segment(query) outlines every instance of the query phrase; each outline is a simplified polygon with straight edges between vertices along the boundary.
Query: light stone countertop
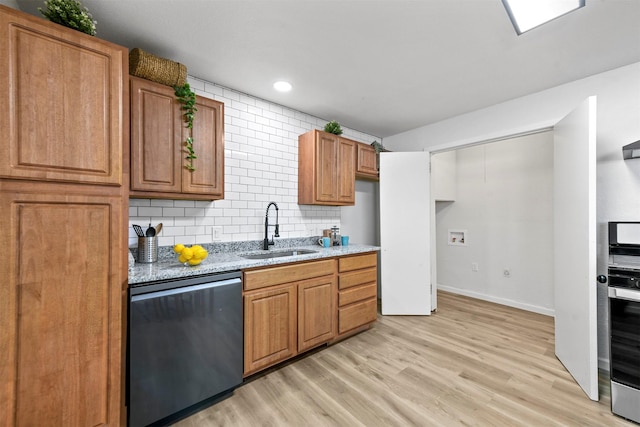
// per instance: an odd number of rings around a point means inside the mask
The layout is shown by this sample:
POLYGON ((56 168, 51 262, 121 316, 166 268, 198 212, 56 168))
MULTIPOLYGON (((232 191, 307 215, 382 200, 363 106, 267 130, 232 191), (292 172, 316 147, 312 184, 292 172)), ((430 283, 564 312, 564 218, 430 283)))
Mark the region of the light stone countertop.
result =
MULTIPOLYGON (((252 268, 327 258, 367 252, 378 251, 381 247, 368 245, 354 244, 324 248, 318 245, 310 245, 305 240, 306 245, 295 246, 285 245, 269 249, 271 252, 286 251, 296 249, 313 250, 313 253, 262 259, 250 259, 244 258, 240 255, 266 253, 266 251, 258 249, 243 250, 241 246, 235 250, 219 252, 212 252, 206 245, 202 245, 210 251, 208 257, 200 264, 196 266, 185 266, 177 261, 177 255, 171 253, 166 247, 156 263, 136 263, 129 268, 128 277, 129 286, 140 286, 150 282, 226 272, 252 268)), ((136 253, 135 247, 132 252, 136 253)))

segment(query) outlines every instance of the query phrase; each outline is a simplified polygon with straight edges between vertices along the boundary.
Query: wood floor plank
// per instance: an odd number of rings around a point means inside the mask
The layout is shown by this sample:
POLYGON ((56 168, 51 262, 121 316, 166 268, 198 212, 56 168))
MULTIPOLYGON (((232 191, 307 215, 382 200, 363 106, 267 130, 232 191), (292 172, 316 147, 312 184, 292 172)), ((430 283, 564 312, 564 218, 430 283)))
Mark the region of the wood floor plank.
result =
POLYGON ((598 426, 627 427, 636 425, 610 413, 608 376, 600 375, 601 401, 590 401, 554 355, 554 318, 445 292, 438 292, 438 310, 431 316, 380 316, 370 330, 250 379, 230 397, 176 424, 181 427, 256 426, 355 426, 598 426))

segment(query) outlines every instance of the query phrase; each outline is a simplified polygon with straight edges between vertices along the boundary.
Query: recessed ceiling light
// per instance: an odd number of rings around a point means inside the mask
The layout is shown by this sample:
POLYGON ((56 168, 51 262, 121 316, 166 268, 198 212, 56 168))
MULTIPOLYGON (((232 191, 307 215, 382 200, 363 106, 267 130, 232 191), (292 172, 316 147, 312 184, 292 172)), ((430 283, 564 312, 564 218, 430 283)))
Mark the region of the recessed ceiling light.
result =
POLYGON ((291 90, 292 89, 292 85, 288 82, 284 81, 278 81, 273 84, 273 87, 278 91, 283 92, 287 92, 291 90))
POLYGON ((520 34, 582 7, 585 5, 585 0, 502 0, 505 7, 515 28, 517 33, 520 34))

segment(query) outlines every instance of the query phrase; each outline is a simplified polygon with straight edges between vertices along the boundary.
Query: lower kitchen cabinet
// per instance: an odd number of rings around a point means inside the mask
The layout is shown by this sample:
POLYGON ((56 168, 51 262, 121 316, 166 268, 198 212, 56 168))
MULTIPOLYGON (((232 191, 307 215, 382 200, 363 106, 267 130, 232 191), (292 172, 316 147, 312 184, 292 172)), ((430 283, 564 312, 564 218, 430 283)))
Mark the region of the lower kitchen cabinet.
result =
POLYGON ((332 275, 309 280, 299 283, 298 288, 298 353, 307 350, 329 341, 335 334, 334 310, 335 292, 336 287, 335 282, 335 277, 332 275))
POLYGON ((250 375, 331 340, 335 334, 336 259, 331 259, 253 270, 244 272, 244 377, 250 375))
POLYGON ((261 290, 249 293, 244 296, 244 371, 245 375, 287 359, 297 353, 296 342, 297 317, 296 290, 296 284, 273 289, 261 290))
POLYGON ((338 260, 338 327, 336 340, 346 337, 369 327, 377 318, 377 254, 372 252, 367 254, 343 257, 338 260))
POLYGON ((3 279, 0 289, 0 384, 0 426, 119 426, 123 418, 124 348, 122 329, 126 319, 123 302, 123 293, 127 286, 126 249, 126 226, 127 200, 118 188, 10 181, 0 181, 0 230, 0 241, 5 258, 0 264, 0 275, 3 279))

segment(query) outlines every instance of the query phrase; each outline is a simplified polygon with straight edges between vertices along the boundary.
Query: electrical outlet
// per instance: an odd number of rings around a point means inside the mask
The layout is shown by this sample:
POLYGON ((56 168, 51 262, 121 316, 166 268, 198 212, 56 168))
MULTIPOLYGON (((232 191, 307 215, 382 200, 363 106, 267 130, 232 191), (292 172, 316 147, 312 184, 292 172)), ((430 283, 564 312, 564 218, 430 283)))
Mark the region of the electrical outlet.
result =
POLYGON ((213 226, 212 229, 212 241, 216 242, 217 241, 221 241, 222 239, 222 227, 220 226, 213 226))
POLYGON ((479 264, 476 262, 472 262, 471 267, 473 272, 478 272, 479 270, 479 264))
POLYGON ((503 276, 507 278, 509 278, 511 273, 510 274, 510 269, 506 268, 503 271, 503 276))

